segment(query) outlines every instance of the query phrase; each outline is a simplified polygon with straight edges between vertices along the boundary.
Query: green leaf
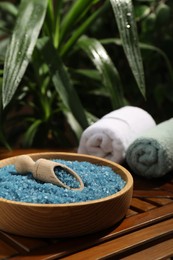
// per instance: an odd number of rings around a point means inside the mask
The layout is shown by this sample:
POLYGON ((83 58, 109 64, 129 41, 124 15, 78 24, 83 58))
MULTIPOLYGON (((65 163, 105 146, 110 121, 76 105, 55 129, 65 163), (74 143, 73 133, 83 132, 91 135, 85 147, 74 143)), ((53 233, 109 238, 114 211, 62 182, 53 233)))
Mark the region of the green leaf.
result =
POLYGON ((7 12, 12 15, 15 16, 17 15, 18 11, 14 4, 7 2, 4 1, 0 3, 0 9, 7 12))
MULTIPOLYGON (((2 82, 2 78, 0 77, 0 143, 4 145, 7 149, 11 149, 10 146, 7 141, 5 136, 5 132, 3 128, 3 124, 4 120, 3 112, 1 108, 2 108, 1 99, 2 82)), ((0 72, 0 76, 1 76, 1 70, 0 72)))
POLYGON ((61 9, 63 1, 63 0, 59 0, 53 4, 55 4, 55 16, 54 29, 54 33, 53 37, 54 47, 57 48, 58 48, 60 39, 60 25, 61 9))
MULTIPOLYGON (((158 53, 163 59, 165 62, 165 66, 166 64, 170 77, 170 78, 173 84, 173 70, 172 65, 164 51, 163 51, 159 48, 153 45, 146 43, 139 42, 139 46, 141 50, 144 49, 150 51, 154 51, 158 53)), ((119 39, 111 38, 107 38, 109 39, 104 39, 100 41, 103 44, 111 44, 113 43, 119 46, 122 46, 122 41, 119 39)))
POLYGON ((149 15, 151 11, 149 6, 145 5, 141 5, 143 4, 140 5, 135 7, 134 13, 135 13, 136 20, 139 21, 149 15))
POLYGON ((102 15, 107 9, 109 5, 109 2, 104 2, 106 3, 99 8, 91 15, 75 30, 74 31, 72 35, 66 43, 61 47, 60 52, 61 56, 65 55, 72 47, 80 37, 81 36, 85 33, 88 28, 94 23, 96 19, 102 15))
POLYGON ((19 10, 18 16, 12 37, 6 53, 5 63, 4 68, 4 74, 2 91, 3 107, 6 107, 12 98, 25 72, 32 55, 33 51, 45 17, 47 6, 47 0, 22 0, 19 10))
POLYGON ((135 19, 134 16, 134 12, 132 2, 131 0, 110 0, 114 13, 118 27, 121 39, 122 39, 123 47, 130 66, 138 86, 143 96, 145 97, 145 85, 144 72, 141 54, 138 42, 138 36, 135 19))
POLYGON ((2 130, 0 128, 0 143, 4 145, 7 149, 11 150, 11 148, 6 139, 4 134, 2 130))
POLYGON ((30 147, 32 144, 35 136, 42 122, 40 119, 34 119, 34 121, 30 126, 25 133, 23 142, 25 147, 30 147))
POLYGON ((4 61, 5 57, 6 50, 9 43, 9 39, 8 38, 4 38, 6 39, 0 40, 0 62, 1 60, 4 61))
POLYGON ((100 76, 98 71, 97 70, 83 69, 75 69, 73 70, 72 71, 72 72, 83 76, 91 79, 94 80, 100 81, 100 76))
POLYGON ((94 0, 76 0, 71 7, 68 12, 64 17, 62 22, 60 34, 60 38, 61 44, 63 40, 68 31, 70 31, 74 26, 74 25, 79 18, 81 16, 82 16, 86 9, 90 6, 96 1, 94 0))
POLYGON ((83 130, 76 119, 70 111, 64 111, 64 113, 66 117, 69 124, 76 135, 77 139, 80 140, 81 135, 83 131, 83 130))
POLYGON ((159 48, 150 44, 143 43, 139 43, 140 48, 143 49, 157 52, 158 54, 162 56, 163 60, 164 60, 167 67, 168 71, 170 75, 170 79, 171 79, 173 85, 173 69, 172 65, 164 51, 163 51, 159 48))
POLYGON ((87 119, 82 105, 76 91, 75 90, 71 82, 70 77, 67 70, 53 45, 51 43, 47 38, 44 38, 38 42, 38 48, 42 51, 45 61, 49 66, 50 74, 51 74, 53 83, 63 102, 67 109, 71 111, 73 115, 79 123, 85 129, 88 125, 87 119))
POLYGON ((85 51, 96 67, 99 72, 106 90, 108 91, 110 95, 113 108, 115 109, 124 105, 123 95, 123 91, 121 83, 119 76, 119 74, 111 59, 102 45, 98 40, 91 38, 86 37, 82 37, 77 41, 77 46, 81 48, 84 52, 85 51))

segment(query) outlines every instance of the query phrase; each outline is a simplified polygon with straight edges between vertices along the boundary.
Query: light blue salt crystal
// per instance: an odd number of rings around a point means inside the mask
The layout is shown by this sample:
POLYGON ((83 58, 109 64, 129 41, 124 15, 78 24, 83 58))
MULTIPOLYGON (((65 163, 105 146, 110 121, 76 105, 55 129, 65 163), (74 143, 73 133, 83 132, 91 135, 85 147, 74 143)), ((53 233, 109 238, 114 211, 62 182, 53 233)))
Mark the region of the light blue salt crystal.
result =
MULTIPOLYGON (((84 202, 84 201, 100 199, 108 196, 114 194, 122 189, 125 185, 125 181, 109 167, 96 165, 88 162, 69 161, 63 160, 53 160, 66 165, 73 170, 77 172, 82 179, 84 183, 85 188, 81 191, 68 190, 50 183, 44 183, 40 181, 34 179, 31 173, 29 173, 26 175, 21 175, 16 172, 14 165, 9 165, 4 167, 0 169, 0 197, 10 200, 27 202, 34 203, 59 204, 79 202, 84 202)), ((75 178, 72 176, 65 175, 61 171, 61 180, 69 186, 77 187, 75 185, 79 185, 75 178)))

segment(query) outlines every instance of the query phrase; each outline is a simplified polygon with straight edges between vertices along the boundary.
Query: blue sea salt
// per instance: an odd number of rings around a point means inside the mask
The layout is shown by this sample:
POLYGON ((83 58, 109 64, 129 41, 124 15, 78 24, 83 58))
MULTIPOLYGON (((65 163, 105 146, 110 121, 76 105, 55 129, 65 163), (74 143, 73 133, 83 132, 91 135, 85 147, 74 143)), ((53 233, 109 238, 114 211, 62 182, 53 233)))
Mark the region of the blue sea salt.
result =
MULTIPOLYGON (((31 173, 25 175, 21 175, 17 173, 14 165, 9 165, 4 167, 0 169, 0 198, 16 201, 32 203, 51 204, 59 204, 81 202, 89 201, 103 198, 111 195, 116 193, 122 189, 126 184, 119 174, 116 174, 110 167, 93 164, 89 162, 84 162, 61 160, 54 159, 52 160, 66 165, 76 172, 81 178, 84 184, 84 188, 82 191, 66 189, 50 183, 44 183, 40 181, 34 179, 31 173)), ((75 178, 71 175, 66 173, 63 169, 54 172, 62 182, 71 187, 75 188, 79 186, 79 184, 75 178)))
POLYGON ((63 167, 58 166, 54 168, 54 170, 55 174, 60 181, 65 184, 71 188, 79 188, 80 184, 78 180, 71 174, 62 168, 63 167))

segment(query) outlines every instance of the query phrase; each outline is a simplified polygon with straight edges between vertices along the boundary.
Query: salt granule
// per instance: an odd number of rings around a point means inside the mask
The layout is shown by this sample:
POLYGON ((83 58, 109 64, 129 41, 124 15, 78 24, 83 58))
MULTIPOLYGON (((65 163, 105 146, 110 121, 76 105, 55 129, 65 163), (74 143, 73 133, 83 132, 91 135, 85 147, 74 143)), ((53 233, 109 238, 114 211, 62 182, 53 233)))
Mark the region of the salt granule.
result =
MULTIPOLYGON (((56 159, 52 160, 66 165, 76 172, 80 176, 83 181, 84 185, 84 189, 82 191, 66 189, 50 183, 44 183, 40 181, 34 179, 31 173, 25 175, 21 175, 16 172, 14 165, 10 165, 0 168, 0 198, 16 201, 32 203, 51 204, 59 204, 79 202, 83 202, 87 201, 100 199, 114 194, 121 190, 126 184, 119 174, 116 174, 110 167, 93 164, 89 162, 84 162, 61 160, 56 159)), ((58 172, 58 178, 67 185, 74 188, 78 187, 79 183, 77 181, 72 175, 63 173, 63 169, 58 172)))

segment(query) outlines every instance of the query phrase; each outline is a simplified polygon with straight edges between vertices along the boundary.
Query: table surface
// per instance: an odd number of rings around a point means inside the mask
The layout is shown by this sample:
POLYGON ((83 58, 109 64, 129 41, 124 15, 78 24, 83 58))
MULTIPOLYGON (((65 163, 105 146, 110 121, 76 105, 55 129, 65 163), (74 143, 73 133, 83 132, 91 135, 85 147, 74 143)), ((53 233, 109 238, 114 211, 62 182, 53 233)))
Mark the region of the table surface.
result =
MULTIPOLYGON (((173 173, 170 173, 161 179, 153 180, 147 180, 134 176, 134 189, 132 201, 125 218, 115 226, 101 232, 76 238, 48 239, 28 238, 0 232, 0 259, 26 260, 30 259, 35 260, 66 259, 84 259, 88 260, 97 259, 145 259, 149 260, 164 259, 173 259, 173 173)), ((4 149, 0 149, 0 159, 27 153, 47 151, 48 150, 36 150, 38 149, 8 151, 4 149)), ((71 153, 76 151, 70 150, 71 153)))

